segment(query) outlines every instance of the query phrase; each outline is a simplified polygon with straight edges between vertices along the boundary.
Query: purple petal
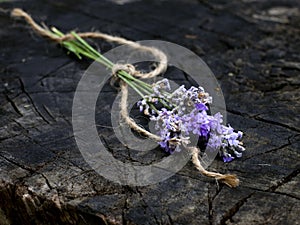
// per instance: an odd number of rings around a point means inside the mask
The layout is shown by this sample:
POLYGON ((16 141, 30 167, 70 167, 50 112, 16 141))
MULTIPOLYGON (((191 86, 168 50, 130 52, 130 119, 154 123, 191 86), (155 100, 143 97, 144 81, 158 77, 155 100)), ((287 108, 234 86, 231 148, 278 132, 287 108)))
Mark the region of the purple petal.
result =
POLYGON ((208 110, 208 108, 205 104, 201 103, 196 103, 195 106, 196 109, 200 111, 204 111, 208 110))
POLYGON ((229 153, 228 156, 223 156, 223 161, 226 162, 230 162, 235 158, 233 157, 232 157, 229 153))

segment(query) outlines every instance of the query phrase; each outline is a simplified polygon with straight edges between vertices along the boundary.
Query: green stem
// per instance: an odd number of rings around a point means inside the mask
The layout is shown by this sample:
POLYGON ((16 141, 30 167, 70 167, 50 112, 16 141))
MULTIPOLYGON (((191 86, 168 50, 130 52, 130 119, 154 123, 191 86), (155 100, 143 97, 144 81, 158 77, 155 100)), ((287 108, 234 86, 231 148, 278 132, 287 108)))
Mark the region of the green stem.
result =
MULTIPOLYGON (((71 40, 65 40, 61 42, 61 45, 71 52, 72 52, 81 60, 83 55, 88 58, 96 61, 102 64, 109 69, 113 69, 114 63, 109 60, 96 50, 77 34, 76 32, 72 31, 71 34, 75 38, 71 40)), ((132 88, 143 98, 147 95, 153 94, 153 90, 151 85, 141 80, 136 78, 127 72, 123 70, 118 72, 117 76, 130 86, 132 88)), ((65 34, 58 30, 57 28, 53 27, 50 32, 55 35, 62 38, 65 34)), ((163 99, 159 98, 159 100, 163 105, 169 109, 172 107, 163 99)), ((153 104, 149 103, 150 107, 157 112, 157 110, 153 104)))
POLYGON ((153 109, 158 115, 159 112, 153 104, 154 103, 148 103, 151 109, 153 109))
POLYGON ((133 82, 127 82, 129 81, 125 79, 127 78, 121 77, 119 78, 121 79, 126 83, 132 88, 143 98, 145 97, 143 94, 143 92, 142 94, 138 88, 136 88, 136 86, 131 83, 133 82))

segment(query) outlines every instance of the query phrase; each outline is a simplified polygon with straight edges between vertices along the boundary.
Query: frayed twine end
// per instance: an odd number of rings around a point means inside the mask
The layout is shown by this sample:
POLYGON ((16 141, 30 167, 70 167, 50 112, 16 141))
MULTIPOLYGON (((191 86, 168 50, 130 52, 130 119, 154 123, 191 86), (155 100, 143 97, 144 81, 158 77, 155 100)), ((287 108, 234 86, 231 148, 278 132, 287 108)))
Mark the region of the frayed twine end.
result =
POLYGON ((225 174, 221 176, 216 178, 216 180, 221 182, 232 188, 234 188, 238 186, 239 184, 239 180, 235 174, 225 174))
POLYGON ((215 178, 216 180, 221 182, 232 188, 234 188, 238 186, 239 184, 239 180, 235 174, 224 174, 213 172, 208 171, 202 166, 200 161, 199 158, 199 149, 196 147, 189 147, 191 148, 187 148, 191 151, 192 157, 192 161, 197 170, 202 174, 208 177, 215 178))

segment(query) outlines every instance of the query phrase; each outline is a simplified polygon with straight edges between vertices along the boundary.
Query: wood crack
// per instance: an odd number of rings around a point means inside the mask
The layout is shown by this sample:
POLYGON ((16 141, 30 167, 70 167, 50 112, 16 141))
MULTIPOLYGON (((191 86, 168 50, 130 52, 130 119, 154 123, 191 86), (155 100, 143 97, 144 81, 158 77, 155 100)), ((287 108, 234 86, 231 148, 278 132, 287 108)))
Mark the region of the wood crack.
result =
POLYGON ((23 91, 30 101, 30 102, 32 105, 37 114, 41 117, 39 118, 43 118, 41 119, 48 124, 50 124, 50 123, 43 115, 38 109, 29 93, 27 93, 27 90, 26 92, 24 84, 21 78, 19 78, 20 83, 21 87, 22 92, 23 91))
POLYGON ((289 182, 300 173, 300 168, 298 168, 282 179, 276 184, 272 186, 268 189, 269 191, 273 192, 278 188, 283 185, 289 182))
POLYGON ((232 218, 247 201, 255 192, 253 192, 251 193, 242 199, 240 200, 231 208, 225 213, 220 222, 221 225, 225 225, 228 220, 231 220, 229 221, 233 222, 232 218))
POLYGON ((251 115, 247 113, 243 112, 240 112, 236 110, 226 108, 228 109, 226 109, 229 113, 233 113, 232 114, 244 117, 251 119, 252 119, 266 123, 282 127, 286 128, 293 131, 300 132, 300 129, 279 122, 266 119, 259 117, 259 114, 255 115, 251 115))
POLYGON ((19 110, 17 106, 12 99, 10 99, 8 95, 5 95, 5 96, 7 100, 13 108, 16 113, 21 117, 23 116, 22 112, 19 110))

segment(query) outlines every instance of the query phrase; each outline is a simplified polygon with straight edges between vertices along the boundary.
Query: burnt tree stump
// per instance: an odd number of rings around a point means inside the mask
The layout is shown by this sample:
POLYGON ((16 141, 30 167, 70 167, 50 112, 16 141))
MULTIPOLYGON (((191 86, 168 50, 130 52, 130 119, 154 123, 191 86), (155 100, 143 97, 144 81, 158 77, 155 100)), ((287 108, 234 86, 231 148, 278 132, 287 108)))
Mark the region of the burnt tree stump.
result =
MULTIPOLYGON (((265 0, 259 1, 226 1, 218 0, 158 1, 44 1, 33 0, 29 1, 0 1, 0 45, 1 49, 0 74, 0 224, 203 224, 299 224, 300 202, 300 119, 300 16, 299 1, 294 0, 286 1, 265 0), (247 150, 242 158, 227 164, 217 158, 209 170, 236 173, 242 182, 238 188, 232 189, 222 185, 218 188, 215 182, 202 176, 188 163, 179 173, 158 184, 144 187, 131 187, 118 185, 105 179, 92 170, 82 157, 76 145, 72 128, 72 102, 77 84, 90 61, 80 61, 69 55, 55 44, 35 35, 23 21, 13 20, 7 11, 15 7, 23 8, 37 20, 67 31, 77 28, 81 31, 96 30, 134 40, 145 40, 156 39, 168 41, 187 47, 200 56, 211 68, 219 81, 226 100, 229 123, 237 129, 243 130, 245 134, 244 141, 247 150)), ((104 52, 114 47, 115 45, 98 40, 94 43, 104 52)), ((115 140, 104 130, 101 134, 113 149, 115 140)), ((107 96, 115 96, 117 92, 113 89, 107 91, 107 96)), ((99 111, 99 121, 104 119, 99 111)), ((106 98, 107 104, 111 98, 106 98)))

